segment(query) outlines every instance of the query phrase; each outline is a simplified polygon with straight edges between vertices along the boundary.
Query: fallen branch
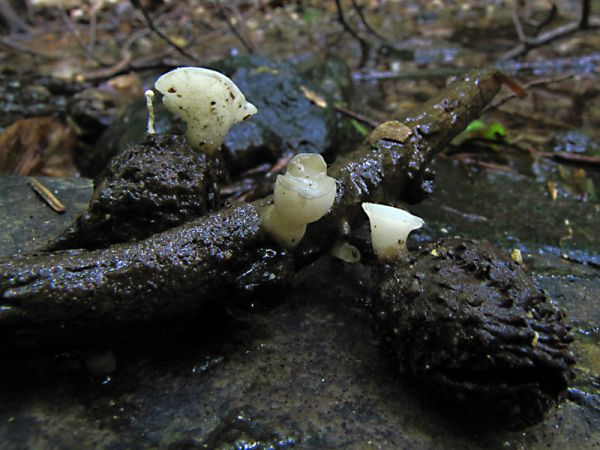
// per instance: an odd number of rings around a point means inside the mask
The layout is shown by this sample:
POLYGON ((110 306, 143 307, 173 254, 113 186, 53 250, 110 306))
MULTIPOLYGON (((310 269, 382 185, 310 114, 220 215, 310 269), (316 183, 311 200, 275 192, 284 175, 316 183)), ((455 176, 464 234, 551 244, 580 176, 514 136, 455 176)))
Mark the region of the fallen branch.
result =
MULTIPOLYGON (((279 250, 261 251, 275 246, 261 230, 261 219, 258 210, 269 198, 215 212, 139 242, 117 245, 97 251, 78 250, 0 259, 0 338, 3 343, 39 342, 42 336, 64 334, 73 339, 86 329, 105 329, 139 323, 155 322, 199 311, 205 304, 229 299, 239 278, 258 264, 273 264, 273 253, 286 259, 286 253, 279 250)), ((435 156, 476 117, 499 90, 501 83, 497 70, 485 70, 469 74, 450 85, 436 97, 400 119, 404 123, 393 122, 377 134, 379 139, 339 158, 328 171, 337 181, 337 195, 331 210, 324 218, 308 227, 307 235, 294 254, 297 264, 305 264, 329 250, 336 240, 344 223, 354 226, 365 220, 360 204, 366 201, 394 201, 419 180, 435 156), (402 133, 394 133, 395 126, 402 133)), ((282 263, 275 266, 281 271, 282 263)))
POLYGON ((340 105, 335 105, 334 108, 336 111, 371 127, 372 128, 376 128, 380 123, 380 122, 361 114, 344 107, 340 105))
MULTIPOLYGON (((542 86, 546 85, 561 82, 572 78, 576 75, 572 73, 565 74, 555 77, 544 78, 536 79, 522 85, 522 89, 526 91, 528 89, 535 86, 542 86)), ((495 109, 503 105, 509 101, 515 98, 523 98, 523 95, 519 95, 519 93, 514 91, 510 93, 494 102, 490 103, 484 110, 484 112, 495 109)))
POLYGON ((574 163, 600 166, 600 158, 591 156, 575 154, 566 152, 542 152, 536 151, 535 155, 554 160, 561 162, 567 162, 574 163))
POLYGON ((582 0, 582 6, 579 20, 560 26, 538 36, 533 38, 526 36, 521 23, 516 3, 513 3, 512 13, 512 17, 520 42, 512 49, 504 54, 499 60, 511 59, 526 53, 533 48, 535 48, 551 42, 557 39, 568 36, 579 30, 586 30, 595 25, 590 22, 590 0, 582 0))

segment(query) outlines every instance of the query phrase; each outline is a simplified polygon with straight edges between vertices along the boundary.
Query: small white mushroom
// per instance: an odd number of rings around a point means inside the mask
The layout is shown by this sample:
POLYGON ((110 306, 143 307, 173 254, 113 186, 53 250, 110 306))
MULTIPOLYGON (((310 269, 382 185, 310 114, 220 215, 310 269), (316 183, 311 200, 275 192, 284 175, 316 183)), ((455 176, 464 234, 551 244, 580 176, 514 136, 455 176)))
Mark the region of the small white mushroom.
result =
POLYGON ((322 156, 315 154, 298 154, 288 162, 286 174, 277 176, 274 191, 274 203, 268 206, 262 211, 263 225, 267 232, 284 247, 293 248, 298 245, 305 233, 307 224, 317 221, 328 212, 333 203, 336 192, 336 181, 326 173, 327 166, 322 156))
POLYGON ((187 125, 186 137, 190 146, 195 149, 208 154, 216 153, 221 146, 225 135, 234 124, 247 119, 257 113, 257 108, 246 100, 243 94, 231 79, 220 73, 209 69, 196 67, 183 67, 171 71, 159 77, 155 84, 155 88, 163 95, 163 102, 167 109, 185 121, 187 125))
POLYGON ((332 256, 343 261, 347 263, 353 264, 359 262, 361 258, 360 250, 351 244, 344 240, 340 240, 335 243, 330 252, 332 256))
POLYGON ((407 252, 406 242, 410 232, 423 226, 424 222, 421 218, 415 216, 401 209, 385 205, 370 203, 363 203, 362 207, 369 219, 370 223, 372 244, 375 253, 378 259, 383 262, 393 260, 407 252))
POLYGON ((147 134, 155 134, 155 116, 153 103, 154 93, 152 90, 148 89, 144 93, 146 100, 146 106, 148 111, 147 134))

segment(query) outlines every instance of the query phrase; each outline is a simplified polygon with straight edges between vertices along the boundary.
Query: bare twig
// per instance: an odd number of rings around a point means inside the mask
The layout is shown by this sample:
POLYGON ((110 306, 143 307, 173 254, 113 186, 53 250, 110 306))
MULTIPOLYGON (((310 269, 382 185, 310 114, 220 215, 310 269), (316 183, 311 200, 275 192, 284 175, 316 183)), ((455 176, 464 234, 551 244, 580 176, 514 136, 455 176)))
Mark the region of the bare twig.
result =
POLYGON ((8 25, 11 32, 16 32, 23 31, 27 32, 31 29, 29 25, 23 20, 19 16, 15 11, 8 0, 0 0, 0 17, 3 17, 5 21, 8 25))
POLYGON ((352 118, 373 128, 375 128, 380 125, 380 122, 375 120, 356 112, 339 105, 334 105, 334 109, 338 112, 352 118))
POLYGON ((513 4, 512 12, 512 16, 515 27, 520 43, 501 57, 501 60, 511 59, 526 53, 531 49, 548 43, 554 40, 565 37, 577 31, 591 28, 597 24, 590 22, 590 4, 589 0, 582 0, 582 6, 579 20, 560 26, 540 35, 536 37, 528 37, 524 32, 519 16, 516 4, 513 4))
POLYGON ((535 154, 542 157, 555 160, 557 161, 574 163, 600 166, 600 158, 586 155, 581 155, 572 153, 564 152, 542 152, 536 151, 535 154))
POLYGON ((195 62, 195 63, 199 63, 197 58, 186 50, 174 42, 157 28, 153 20, 150 16, 148 12, 140 2, 139 0, 131 0, 133 6, 140 10, 149 28, 159 37, 183 56, 195 62))
POLYGON ((490 170, 507 173, 514 172, 514 170, 508 166, 503 165, 484 161, 477 159, 468 157, 466 154, 457 154, 453 156, 453 157, 466 166, 471 165, 490 170))
POLYGON ((69 17, 65 10, 61 7, 59 10, 62 19, 65 24, 69 30, 74 40, 78 47, 82 50, 89 60, 93 60, 103 66, 107 66, 111 64, 103 60, 93 53, 93 49, 90 45, 86 45, 81 38, 79 31, 76 26, 69 17))
POLYGON ((65 206, 61 203, 58 199, 49 189, 36 179, 32 178, 27 184, 29 185, 34 192, 38 194, 43 201, 54 211, 60 214, 64 213, 66 210, 65 206))
POLYGON ((367 21, 363 11, 364 7, 357 4, 356 0, 352 0, 352 4, 358 15, 361 22, 367 30, 370 33, 378 39, 385 43, 390 42, 386 38, 377 32, 367 21))
MULTIPOLYGON (((548 85, 549 84, 561 82, 574 77, 576 75, 573 73, 568 73, 556 77, 544 78, 536 79, 522 85, 523 88, 526 89, 536 86, 548 85)), ((484 109, 484 112, 497 108, 501 106, 511 100, 515 98, 520 97, 517 92, 512 92, 490 104, 484 109)))
POLYGON ((370 44, 355 31, 347 22, 341 5, 340 0, 335 0, 336 8, 337 8, 338 20, 343 27, 346 32, 347 32, 355 39, 359 42, 361 50, 361 59, 359 63, 359 67, 363 67, 367 62, 370 51, 370 44))
POLYGON ((33 56, 40 57, 48 59, 57 59, 64 58, 64 52, 57 52, 59 51, 52 52, 44 51, 30 48, 26 46, 16 42, 9 36, 0 36, 0 44, 5 46, 33 56))
POLYGON ((94 56, 94 50, 96 42, 97 14, 98 9, 100 6, 100 2, 97 0, 92 6, 90 12, 90 25, 88 45, 88 53, 94 56))
POLYGON ((535 27, 534 35, 538 35, 542 30, 544 28, 552 22, 556 18, 558 13, 558 9, 555 3, 552 3, 551 7, 546 17, 537 23, 531 25, 535 27))
POLYGON ((545 152, 536 150, 531 144, 525 143, 514 143, 510 144, 507 144, 518 150, 526 152, 533 158, 540 158, 551 159, 558 162, 564 162, 578 164, 600 166, 600 158, 597 157, 566 152, 545 152))
POLYGON ((582 0, 582 9, 579 24, 579 28, 583 29, 587 29, 589 27, 590 21, 591 4, 590 0, 582 0))
POLYGON ((128 68, 132 60, 131 47, 136 40, 148 34, 150 30, 146 29, 141 29, 130 35, 123 45, 121 52, 121 57, 119 61, 110 67, 106 67, 81 74, 82 78, 85 80, 92 80, 105 79, 114 76, 128 68))
MULTIPOLYGON (((250 42, 244 35, 235 25, 228 15, 220 0, 217 0, 217 2, 219 9, 225 20, 230 30, 238 39, 247 51, 251 54, 255 53, 253 46, 250 42)), ((240 22, 240 16, 238 11, 234 11, 238 17, 237 18, 239 24, 240 22)))

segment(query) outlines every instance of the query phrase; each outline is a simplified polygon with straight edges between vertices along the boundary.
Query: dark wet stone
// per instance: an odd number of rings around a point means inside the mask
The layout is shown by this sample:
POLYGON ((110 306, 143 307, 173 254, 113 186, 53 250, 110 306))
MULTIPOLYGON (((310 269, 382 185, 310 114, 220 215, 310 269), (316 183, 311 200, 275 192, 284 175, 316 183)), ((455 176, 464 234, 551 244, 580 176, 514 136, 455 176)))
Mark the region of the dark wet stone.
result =
POLYGON ((9 71, 0 72, 0 130, 19 119, 34 117, 66 114, 68 98, 83 87, 82 86, 31 73, 19 74, 9 71))
POLYGON ((251 262, 247 270, 240 274, 235 281, 235 293, 232 304, 245 310, 252 311, 264 311, 282 303, 285 299, 289 299, 295 267, 293 256, 285 250, 277 250, 269 248, 257 248, 249 258, 251 262))
POLYGON ((458 448, 472 450, 483 448, 589 448, 600 443, 600 415, 569 401, 552 410, 544 422, 517 433, 494 427, 485 429, 475 426, 473 420, 464 420, 452 409, 442 408, 431 393, 416 391, 413 383, 402 378, 370 327, 370 315, 361 306, 370 277, 368 269, 360 265, 348 265, 328 257, 298 273, 290 302, 262 314, 238 314, 235 318, 214 310, 173 323, 163 323, 144 332, 138 329, 124 330, 116 340, 102 340, 100 345, 113 351, 117 359, 117 370, 101 381, 87 375, 82 355, 72 352, 41 360, 0 361, 0 439, 7 450, 26 447, 128 448, 153 447, 173 448, 234 447, 240 443, 308 449, 321 448, 458 448))
POLYGON ((4 176, 0 178, 0 256, 8 256, 20 253, 27 253, 39 250, 45 246, 49 240, 56 237, 66 229, 82 211, 86 209, 93 190, 92 180, 81 178, 68 178, 36 177, 43 185, 47 187, 66 208, 65 214, 58 214, 47 206, 44 202, 27 184, 32 177, 4 176))
POLYGON ((214 207, 217 201, 215 190, 217 171, 214 162, 205 155, 192 150, 181 136, 167 135, 149 135, 139 144, 129 148, 113 158, 99 178, 89 207, 64 234, 50 244, 48 248, 52 250, 71 248, 100 248, 116 243, 138 240, 178 225, 190 218, 201 216, 214 207))
MULTIPOLYGON (((600 226, 600 217, 594 204, 579 200, 570 195, 560 196, 554 201, 550 198, 545 181, 526 175, 485 171, 475 172, 466 177, 459 167, 448 161, 440 160, 432 165, 436 173, 436 190, 430 198, 411 208, 411 212, 425 219, 426 226, 413 235, 420 242, 433 240, 447 235, 460 235, 465 238, 486 239, 498 246, 510 250, 518 247, 524 255, 533 254, 569 258, 583 263, 600 264, 600 234, 596 232, 600 226)), ((598 181, 598 176, 591 172, 590 176, 598 181)))
MULTIPOLYGON (((102 133, 92 148, 82 150, 75 155, 78 166, 84 175, 94 177, 100 173, 114 155, 142 141, 147 133, 148 112, 145 98, 141 98, 130 104, 106 131, 102 133)), ((171 128, 171 122, 166 109, 161 101, 154 101, 156 115, 155 130, 157 134, 164 134, 171 128)))
POLYGON ((242 169, 251 165, 267 161, 273 162, 282 157, 299 153, 324 153, 332 144, 336 124, 335 113, 332 107, 321 108, 308 100, 302 90, 303 86, 318 92, 314 85, 301 77, 290 68, 282 65, 275 68, 258 65, 251 68, 241 68, 232 74, 232 79, 248 99, 258 107, 258 113, 247 123, 240 123, 226 137, 224 143, 224 152, 234 168, 242 169), (249 132, 255 139, 249 147, 246 136, 249 132), (260 134, 255 133, 258 128, 260 134))
POLYGON ((554 137, 552 143, 552 147, 554 151, 558 152, 577 153, 597 156, 600 151, 600 147, 595 139, 582 131, 568 131, 570 132, 557 133, 554 137))
MULTIPOLYGON (((102 133, 111 125, 116 122, 117 117, 121 114, 124 108, 123 102, 128 101, 120 97, 118 93, 107 89, 97 88, 89 88, 75 94, 69 99, 68 104, 69 117, 77 127, 78 132, 79 144, 73 154, 75 162, 80 172, 85 176, 94 177, 106 165, 106 161, 97 161, 95 152, 91 151, 94 145, 104 145, 97 142, 102 133)), ((135 142, 139 142, 146 129, 141 129, 142 136, 135 142)))
POLYGON ((404 261, 384 270, 383 280, 373 300, 373 309, 378 333, 384 337, 397 357, 401 372, 408 374, 446 399, 456 403, 480 418, 486 417, 495 423, 506 422, 515 427, 540 422, 548 409, 565 397, 567 389, 573 379, 573 357, 567 346, 573 339, 564 320, 564 314, 531 279, 509 255, 488 243, 456 238, 447 238, 426 246, 404 261))

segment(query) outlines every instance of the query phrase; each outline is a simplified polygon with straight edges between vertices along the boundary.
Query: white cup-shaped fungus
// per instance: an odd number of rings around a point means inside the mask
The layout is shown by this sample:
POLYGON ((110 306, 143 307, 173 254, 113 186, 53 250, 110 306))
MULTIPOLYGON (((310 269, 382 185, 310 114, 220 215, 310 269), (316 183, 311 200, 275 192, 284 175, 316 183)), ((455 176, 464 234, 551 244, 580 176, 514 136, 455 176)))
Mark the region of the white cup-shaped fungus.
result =
POLYGON ((329 211, 333 203, 336 192, 336 181, 326 173, 327 166, 321 155, 315 154, 298 154, 288 162, 286 174, 277 176, 274 191, 274 202, 263 211, 263 227, 283 246, 289 248, 297 246, 305 233, 307 224, 318 220, 329 211))
POLYGON ((347 263, 353 264, 359 262, 361 258, 360 250, 354 246, 346 241, 340 240, 331 248, 330 254, 334 257, 343 261, 347 263))
POLYGON ((381 261, 392 261, 407 251, 406 242, 410 232, 422 227, 424 223, 423 219, 413 215, 401 209, 385 205, 370 203, 363 203, 362 207, 368 217, 370 222, 372 245, 377 258, 381 261))
POLYGON ((220 73, 209 69, 196 67, 183 67, 171 71, 159 77, 155 84, 155 88, 163 95, 163 103, 168 110, 186 122, 187 126, 186 137, 190 146, 195 149, 208 154, 215 153, 221 147, 225 135, 234 124, 247 119, 257 113, 257 108, 251 103, 247 102, 244 95, 231 79, 220 73))

